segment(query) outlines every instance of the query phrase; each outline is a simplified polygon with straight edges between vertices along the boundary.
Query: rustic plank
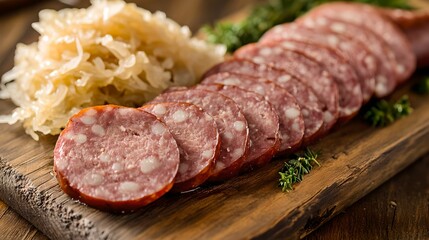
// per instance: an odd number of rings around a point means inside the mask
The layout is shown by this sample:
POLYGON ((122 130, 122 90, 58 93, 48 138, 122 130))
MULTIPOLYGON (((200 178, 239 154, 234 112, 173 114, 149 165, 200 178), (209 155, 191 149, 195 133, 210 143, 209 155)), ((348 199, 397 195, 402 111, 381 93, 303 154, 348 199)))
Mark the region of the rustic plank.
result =
MULTIPOLYGON (((429 226, 429 207, 426 202, 429 202, 429 177, 426 170, 429 169, 429 154, 426 157, 420 160, 381 186, 346 210, 344 210, 337 216, 308 236, 305 240, 344 239, 366 240, 367 239, 390 239, 386 237, 392 225, 392 220, 387 213, 396 210, 395 220, 393 226, 394 228, 389 235, 393 238, 404 239, 429 239, 429 233, 426 227, 429 226), (397 205, 395 207, 392 202, 397 205)), ((6 223, 5 227, 12 227, 17 228, 18 226, 10 223, 1 218, 2 214, 6 211, 7 206, 0 202, 0 220, 6 223)), ((43 240, 48 239, 40 231, 34 236, 33 240, 43 240)))
POLYGON ((42 232, 38 231, 33 237, 31 240, 48 240, 48 239, 42 232))
POLYGON ((349 208, 341 212, 339 215, 307 237, 305 240, 340 239, 353 239, 357 240, 376 239, 429 239, 429 233, 428 229, 429 223, 429 176, 427 172, 429 168, 429 155, 427 155, 401 173, 394 177, 385 184, 349 208))
MULTIPOLYGON (((21 217, 11 209, 3 208, 5 206, 4 203, 0 203, 0 209, 7 209, 3 212, 0 212, 0 219, 1 239, 31 240, 38 232, 36 228, 27 221, 23 221, 21 217)), ((41 237, 47 238, 43 235, 38 239, 44 239, 41 237)))
MULTIPOLYGON (((261 238, 272 237, 302 237, 314 230, 318 226, 411 163, 418 157, 429 150, 427 142, 429 135, 429 106, 425 97, 411 95, 411 100, 416 108, 412 116, 403 119, 384 129, 374 129, 367 126, 357 119, 312 147, 317 150, 323 150, 320 160, 323 166, 314 170, 292 193, 287 194, 280 192, 276 186, 277 171, 282 163, 278 160, 264 168, 219 185, 206 187, 188 194, 166 196, 135 214, 120 216, 99 212, 79 204, 60 193, 58 198, 52 198, 51 194, 61 192, 57 186, 42 192, 29 176, 34 178, 38 174, 25 176, 27 168, 21 166, 17 168, 11 167, 8 162, 16 163, 21 154, 6 143, 20 144, 14 141, 17 137, 27 142, 29 137, 16 133, 22 131, 19 126, 8 127, 0 125, 0 131, 16 132, 0 140, 0 151, 4 157, 0 163, 2 188, 0 190, 0 196, 10 196, 5 201, 51 237, 76 238, 87 236, 97 238, 103 237, 115 239, 121 237, 132 239, 145 238, 172 238, 178 234, 188 239, 194 239, 210 237, 228 239, 247 237, 261 238)), ((49 154, 53 147, 52 139, 44 139, 39 143, 27 143, 35 149, 49 154)), ((39 160, 35 159, 27 163, 32 165, 34 161, 46 162, 47 157, 40 155, 39 160)), ((51 181, 53 176, 45 172, 44 181, 51 181)))
POLYGON ((2 218, 8 209, 8 206, 4 203, 0 201, 0 219, 2 219, 2 218))

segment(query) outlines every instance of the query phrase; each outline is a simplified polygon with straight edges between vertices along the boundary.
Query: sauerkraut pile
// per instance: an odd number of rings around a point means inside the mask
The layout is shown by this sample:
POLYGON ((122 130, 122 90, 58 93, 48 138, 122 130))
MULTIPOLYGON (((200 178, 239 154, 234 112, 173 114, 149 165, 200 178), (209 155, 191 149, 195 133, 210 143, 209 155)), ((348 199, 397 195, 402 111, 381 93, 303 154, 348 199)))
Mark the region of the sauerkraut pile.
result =
POLYGON ((0 116, 0 122, 12 124, 22 122, 27 133, 37 140, 39 137, 37 133, 58 135, 71 116, 85 107, 109 103, 136 107, 140 106, 170 86, 189 86, 195 84, 206 70, 224 59, 225 47, 210 45, 201 40, 192 38, 190 30, 169 19, 161 12, 151 13, 132 4, 119 1, 94 0, 88 9, 42 10, 39 15, 40 21, 32 25, 35 30, 40 33, 39 41, 28 45, 18 44, 15 55, 15 67, 3 76, 1 82, 0 98, 9 98, 18 106, 10 116, 0 116))

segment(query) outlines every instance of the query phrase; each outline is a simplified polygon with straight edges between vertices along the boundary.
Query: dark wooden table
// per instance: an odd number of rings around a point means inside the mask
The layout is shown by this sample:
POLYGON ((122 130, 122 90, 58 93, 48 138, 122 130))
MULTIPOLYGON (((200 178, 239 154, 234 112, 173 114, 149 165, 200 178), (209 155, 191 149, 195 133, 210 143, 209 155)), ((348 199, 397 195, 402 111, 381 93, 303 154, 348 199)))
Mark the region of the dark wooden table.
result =
MULTIPOLYGON (((362 199, 344 211, 306 238, 307 240, 324 239, 429 239, 429 155, 422 158, 362 199)), ((197 30, 201 25, 232 14, 253 3, 263 1, 253 0, 184 0, 180 1, 166 0, 147 0, 145 1, 136 1, 139 5, 151 10, 161 10, 166 12, 168 16, 183 24, 190 26, 193 31, 197 30)), ((44 1, 0 14, 0 34, 2 38, 0 45, 0 75, 12 66, 13 62, 14 47, 17 42, 33 42, 37 37, 36 33, 30 29, 30 23, 37 20, 37 13, 40 9, 47 8, 59 9, 65 5, 56 1, 44 1)), ((0 201, 0 239, 48 239, 42 233, 0 201)), ((86 5, 87 3, 83 1, 79 5, 86 5)))

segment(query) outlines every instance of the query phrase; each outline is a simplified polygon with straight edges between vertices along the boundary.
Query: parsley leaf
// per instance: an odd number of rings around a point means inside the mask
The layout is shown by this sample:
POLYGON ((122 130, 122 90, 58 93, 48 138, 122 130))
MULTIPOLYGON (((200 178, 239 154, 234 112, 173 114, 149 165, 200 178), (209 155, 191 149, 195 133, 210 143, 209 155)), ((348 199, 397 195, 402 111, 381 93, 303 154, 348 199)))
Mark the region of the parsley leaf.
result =
MULTIPOLYGON (((272 0, 265 4, 255 6, 248 17, 244 21, 237 23, 219 23, 212 26, 206 26, 201 29, 205 32, 208 41, 213 43, 224 44, 227 48, 229 52, 233 52, 240 47, 246 44, 258 41, 261 36, 272 27, 279 24, 293 21, 300 16, 315 7, 321 4, 334 1, 332 0, 272 0)), ((347 0, 353 2, 362 2, 384 7, 407 9, 412 9, 411 5, 408 4, 407 0, 347 0)))
POLYGON ((388 125, 392 123, 398 119, 408 115, 412 112, 412 108, 409 99, 406 94, 397 101, 393 103, 389 102, 385 100, 379 100, 369 106, 367 111, 364 114, 364 119, 370 124, 375 127, 383 127, 388 125))
POLYGON ((303 180, 304 175, 309 174, 312 169, 314 164, 320 166, 317 160, 318 154, 307 148, 301 157, 297 155, 292 159, 285 163, 284 167, 279 171, 280 178, 279 179, 279 187, 281 187, 283 191, 288 191, 293 190, 293 184, 300 182, 303 180))

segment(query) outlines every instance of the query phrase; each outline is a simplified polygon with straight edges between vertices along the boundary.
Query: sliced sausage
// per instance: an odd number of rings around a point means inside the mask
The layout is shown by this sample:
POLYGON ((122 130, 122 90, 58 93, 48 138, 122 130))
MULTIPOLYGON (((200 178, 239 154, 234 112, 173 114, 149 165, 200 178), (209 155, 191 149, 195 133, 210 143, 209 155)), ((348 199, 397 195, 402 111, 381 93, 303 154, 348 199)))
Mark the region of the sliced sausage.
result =
POLYGON ((186 103, 158 103, 143 106, 141 109, 155 115, 166 124, 177 143, 180 151, 180 163, 173 187, 172 191, 186 191, 197 187, 206 181, 210 175, 220 151, 220 140, 216 124, 213 118, 198 107, 192 104, 186 103))
MULTIPOLYGON (((356 71, 358 75, 364 99, 368 101, 374 93, 375 83, 375 77, 377 70, 377 65, 376 58, 367 50, 365 46, 354 40, 346 38, 339 34, 325 31, 322 29, 310 29, 294 23, 290 23, 277 26, 273 28, 265 34, 261 40, 261 42, 267 42, 279 40, 293 40, 316 44, 329 48, 349 61, 356 71)), ((393 88, 388 90, 393 91, 393 88)))
POLYGON ((258 44, 249 44, 240 48, 235 52, 234 57, 241 59, 246 59, 261 64, 267 64, 276 68, 283 69, 287 72, 297 77, 301 81, 311 88, 317 96, 323 102, 327 109, 324 112, 322 131, 324 135, 332 128, 338 119, 339 111, 339 94, 337 85, 329 73, 315 61, 301 54, 291 51, 286 51, 279 46, 271 43, 260 43, 258 44), (270 49, 270 54, 259 54, 262 48, 270 49))
POLYGON ((414 11, 410 11, 398 9, 378 9, 381 13, 389 18, 395 25, 399 26, 406 36, 408 41, 411 43, 413 51, 417 59, 417 63, 418 67, 424 67, 429 66, 429 11, 420 11, 418 10, 414 11))
POLYGON ((407 37, 410 41, 412 45, 413 51, 417 58, 419 68, 420 67, 425 67, 429 66, 429 22, 425 23, 427 24, 422 24, 417 26, 411 27, 405 30, 405 33, 407 37))
POLYGON ((396 69, 396 74, 400 83, 408 79, 414 71, 416 66, 416 59, 412 51, 411 45, 406 38, 406 36, 390 21, 386 18, 376 9, 368 5, 357 3, 352 3, 337 2, 331 3, 324 4, 314 9, 308 13, 310 15, 323 16, 352 23, 373 32, 378 36, 383 39, 394 52, 397 63, 396 69))
POLYGON ((417 10, 411 11, 399 9, 379 9, 382 14, 386 16, 395 23, 395 25, 399 26, 406 36, 408 41, 411 43, 413 51, 417 59, 417 64, 420 68, 429 66, 429 11, 425 10, 417 10))
POLYGON ((280 144, 279 155, 292 152, 293 151, 300 147, 304 133, 304 123, 300 108, 295 99, 287 90, 277 85, 270 81, 262 79, 234 73, 228 73, 224 72, 213 75, 203 80, 201 84, 220 84, 238 86, 244 89, 252 91, 264 96, 267 101, 271 103, 279 117, 281 146, 280 144))
POLYGON ((217 73, 224 72, 238 73, 239 74, 267 79, 286 89, 291 94, 295 97, 297 102, 300 107, 303 114, 305 129, 303 140, 303 144, 307 145, 313 141, 320 138, 322 134, 323 115, 323 111, 326 111, 324 104, 320 101, 311 88, 290 74, 280 69, 274 68, 266 64, 258 64, 247 60, 239 59, 231 59, 215 66, 206 73, 204 78, 217 73))
POLYGON ((209 85, 198 85, 197 89, 204 89, 212 91, 216 91, 234 100, 240 108, 244 115, 249 125, 250 146, 248 156, 242 167, 242 172, 257 168, 264 165, 269 162, 278 151, 280 146, 279 127, 279 119, 277 114, 271 104, 264 99, 264 97, 256 93, 233 86, 229 86, 218 84, 211 84, 209 85))
POLYGON ((389 48, 384 40, 365 28, 360 27, 354 24, 330 18, 308 15, 297 20, 298 22, 311 29, 322 29, 329 32, 334 32, 352 40, 358 41, 366 46, 367 48, 377 60, 378 69, 375 78, 375 96, 382 97, 393 90, 397 86, 398 78, 396 72, 397 61, 394 56, 394 52, 389 48))
POLYGON ((196 89, 189 89, 163 93, 156 98, 150 103, 169 102, 185 102, 193 104, 199 107, 213 117, 217 125, 221 140, 221 148, 219 157, 216 162, 215 167, 209 179, 211 181, 219 181, 226 180, 238 174, 241 167, 247 156, 249 145, 249 133, 247 121, 235 102, 229 98, 219 93, 196 89))
POLYGON ((397 9, 381 8, 376 9, 383 15, 393 22, 393 23, 397 25, 402 29, 407 29, 415 27, 420 25, 424 25, 428 23, 429 21, 429 11, 425 10, 411 10, 397 9))
POLYGON ((149 113, 136 109, 108 105, 84 109, 70 119, 57 141, 54 151, 54 171, 61 187, 70 196, 83 202, 90 206, 104 210, 117 212, 135 210, 152 202, 160 197, 172 187, 179 165, 179 150, 176 142, 165 124, 149 113))
MULTIPOLYGON (((284 41, 280 40, 277 45, 287 50, 298 52, 320 63, 333 77, 338 87, 339 93, 339 121, 344 122, 349 120, 357 114, 363 102, 362 91, 355 71, 345 59, 329 48, 320 45, 290 40, 284 41)), ((265 49, 261 49, 261 54, 265 49)))

